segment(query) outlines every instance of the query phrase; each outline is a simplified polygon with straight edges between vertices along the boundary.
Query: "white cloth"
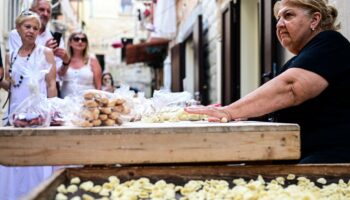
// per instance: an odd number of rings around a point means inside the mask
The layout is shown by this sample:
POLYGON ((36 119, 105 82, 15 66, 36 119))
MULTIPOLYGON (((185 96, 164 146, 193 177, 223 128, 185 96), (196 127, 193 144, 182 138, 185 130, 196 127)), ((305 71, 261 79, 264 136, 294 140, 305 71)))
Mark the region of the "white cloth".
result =
POLYGON ((26 195, 36 187, 44 180, 51 176, 53 172, 53 167, 49 166, 29 167, 6 167, 0 165, 0 200, 16 200, 26 195))
MULTIPOLYGON (((10 32, 9 37, 8 43, 9 49, 10 52, 21 47, 22 45, 21 37, 16 29, 15 29, 10 32)), ((46 42, 53 37, 51 32, 47 27, 44 32, 36 37, 36 44, 39 45, 45 46, 46 42)), ((56 70, 58 73, 58 71, 62 65, 62 59, 60 58, 55 56, 56 70)), ((61 48, 64 48, 64 42, 62 38, 61 39, 59 47, 61 48)), ((59 81, 59 77, 57 73, 56 78, 56 81, 59 81)))
POLYGON ((171 91, 171 72, 172 74, 171 69, 171 57, 168 55, 164 61, 163 64, 164 68, 163 66, 164 75, 163 79, 164 83, 164 89, 169 90, 167 91, 171 91))
POLYGON ((78 95, 82 93, 83 91, 91 89, 95 89, 93 73, 90 58, 88 62, 88 63, 82 67, 80 68, 74 68, 70 66, 69 66, 67 71, 65 75, 62 78, 61 94, 63 98, 69 95, 78 95))
MULTIPOLYGON (((39 93, 46 95, 47 93, 45 76, 49 71, 52 65, 47 62, 43 51, 47 47, 37 45, 31 54, 28 61, 26 57, 22 57, 18 55, 18 48, 10 53, 10 59, 12 56, 12 78, 18 87, 11 86, 10 112, 14 110, 18 104, 22 102, 24 99, 30 95, 30 90, 28 86, 30 80, 34 77, 39 80, 39 93), (23 76, 23 80, 19 84, 20 76, 23 76), (17 59, 14 61, 14 56, 17 59)), ((28 167, 6 167, 0 165, 0 200, 15 200, 31 191, 34 188, 40 183, 51 175, 53 171, 53 167, 48 166, 28 167)))
POLYGON ((19 87, 15 87, 15 85, 11 83, 11 88, 10 111, 14 111, 17 106, 27 97, 31 95, 31 92, 29 88, 29 83, 31 80, 38 81, 39 93, 43 94, 43 95, 47 96, 47 85, 45 80, 45 76, 50 70, 52 65, 47 62, 44 52, 45 46, 36 46, 27 61, 27 57, 22 57, 18 55, 18 49, 10 53, 10 60, 12 57, 11 63, 13 63, 11 77, 19 87), (19 84, 20 77, 23 76, 23 81, 19 84))
POLYGON ((151 33, 151 37, 158 38, 162 38, 171 39, 175 37, 176 33, 176 4, 175 0, 161 0, 157 2, 155 10, 154 23, 155 30, 151 33))
POLYGON ((77 29, 81 29, 81 27, 77 19, 79 19, 78 18, 75 13, 75 10, 73 10, 70 0, 60 0, 61 11, 64 16, 65 21, 63 22, 67 25, 66 26, 71 28, 72 30, 77 29))

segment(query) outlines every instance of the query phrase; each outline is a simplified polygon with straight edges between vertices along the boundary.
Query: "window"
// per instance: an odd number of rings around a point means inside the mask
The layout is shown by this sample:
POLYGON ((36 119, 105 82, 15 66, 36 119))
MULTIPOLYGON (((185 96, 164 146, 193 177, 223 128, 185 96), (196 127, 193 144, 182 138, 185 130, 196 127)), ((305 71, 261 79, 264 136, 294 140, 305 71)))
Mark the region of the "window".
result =
POLYGON ((126 15, 130 15, 132 14, 133 6, 132 0, 121 0, 120 3, 120 14, 126 15))
POLYGON ((8 24, 7 26, 9 31, 15 28, 15 20, 18 15, 19 15, 21 6, 20 5, 20 0, 11 0, 13 1, 9 1, 8 8, 8 15, 6 16, 10 16, 8 18, 8 24))

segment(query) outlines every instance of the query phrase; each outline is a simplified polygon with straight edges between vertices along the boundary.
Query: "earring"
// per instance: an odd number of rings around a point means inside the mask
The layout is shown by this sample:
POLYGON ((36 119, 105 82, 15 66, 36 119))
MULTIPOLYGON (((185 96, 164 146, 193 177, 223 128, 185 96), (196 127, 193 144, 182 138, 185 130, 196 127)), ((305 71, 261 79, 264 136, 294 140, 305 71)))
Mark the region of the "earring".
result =
POLYGON ((315 27, 312 27, 311 30, 314 31, 315 31, 315 27))

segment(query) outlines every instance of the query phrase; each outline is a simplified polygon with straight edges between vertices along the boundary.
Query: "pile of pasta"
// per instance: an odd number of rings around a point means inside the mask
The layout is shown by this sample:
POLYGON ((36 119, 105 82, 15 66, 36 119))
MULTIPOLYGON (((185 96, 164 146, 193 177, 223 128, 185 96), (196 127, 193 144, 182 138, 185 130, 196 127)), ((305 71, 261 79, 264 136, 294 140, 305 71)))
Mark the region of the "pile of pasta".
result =
POLYGON ((97 92, 92 91, 84 93, 84 98, 82 110, 78 115, 78 120, 74 120, 74 124, 78 126, 85 127, 105 126, 122 125, 122 120, 121 115, 130 113, 130 107, 126 104, 125 100, 121 98, 117 98, 109 97, 101 92, 97 92))
POLYGON ((151 123, 158 123, 168 121, 172 122, 187 121, 197 121, 204 120, 208 117, 206 115, 194 114, 192 114, 185 112, 183 107, 169 106, 167 106, 162 108, 158 111, 153 114, 147 115, 142 116, 141 120, 142 122, 151 123))
POLYGON ((79 177, 72 178, 69 185, 60 184, 57 189, 56 200, 64 200, 68 199, 75 200, 92 200, 96 199, 105 200, 115 200, 119 199, 126 200, 150 199, 155 200, 173 200, 177 199, 184 200, 200 200, 204 199, 213 200, 270 200, 276 199, 291 200, 321 200, 350 199, 350 181, 347 183, 341 179, 336 183, 327 184, 326 178, 320 178, 313 182, 309 179, 305 177, 297 177, 290 173, 287 177, 278 177, 268 182, 264 180, 262 176, 258 176, 257 180, 251 180, 247 181, 241 178, 235 179, 231 183, 225 180, 191 180, 184 185, 180 186, 161 180, 153 183, 147 178, 140 178, 136 180, 130 180, 123 183, 115 176, 110 176, 107 181, 100 185, 95 184, 91 181, 86 181, 82 182, 79 177))

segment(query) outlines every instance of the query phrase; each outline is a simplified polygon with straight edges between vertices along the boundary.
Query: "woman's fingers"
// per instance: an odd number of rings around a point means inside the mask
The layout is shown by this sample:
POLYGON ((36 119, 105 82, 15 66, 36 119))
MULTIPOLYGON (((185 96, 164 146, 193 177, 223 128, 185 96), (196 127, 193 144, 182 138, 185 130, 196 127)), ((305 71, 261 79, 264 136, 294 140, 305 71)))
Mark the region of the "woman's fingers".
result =
POLYGON ((217 107, 208 106, 206 107, 186 107, 185 110, 186 112, 194 114, 201 114, 210 116, 208 117, 208 121, 210 122, 227 122, 233 119, 226 113, 228 112, 222 109, 223 108, 217 107))
POLYGON ((55 48, 53 51, 55 56, 62 58, 60 59, 65 59, 67 56, 65 50, 61 48, 55 48))
POLYGON ((47 47, 53 49, 57 47, 57 42, 52 38, 48 40, 45 45, 47 47))
POLYGON ((184 110, 189 113, 194 114, 201 114, 210 115, 210 111, 209 111, 208 107, 185 107, 184 110))
POLYGON ((214 117, 208 117, 208 122, 221 122, 221 119, 214 117))

